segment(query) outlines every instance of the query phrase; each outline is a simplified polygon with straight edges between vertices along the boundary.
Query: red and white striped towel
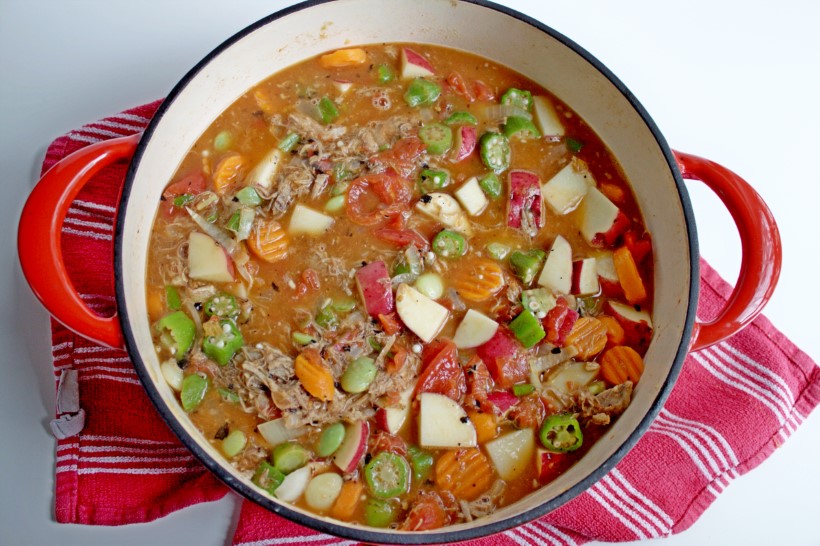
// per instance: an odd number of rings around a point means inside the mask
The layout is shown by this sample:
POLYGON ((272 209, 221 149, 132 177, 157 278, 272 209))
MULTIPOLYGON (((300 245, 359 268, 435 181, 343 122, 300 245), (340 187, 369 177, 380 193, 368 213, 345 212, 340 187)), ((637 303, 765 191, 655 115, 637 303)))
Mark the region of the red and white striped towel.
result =
MULTIPOLYGON (((762 316, 740 334, 712 348, 690 355, 672 394, 652 427, 620 464, 589 491, 537 521, 474 543, 482 545, 519 545, 526 544, 579 545, 591 540, 622 541, 670 535, 687 529, 733 479, 755 467, 788 438, 820 401, 820 368, 762 316)), ((159 418, 143 391, 126 353, 92 344, 52 320, 52 337, 55 378, 66 368, 78 371, 82 407, 86 410, 86 426, 80 435, 57 442, 55 514, 58 522, 112 525, 149 521, 198 502, 214 500, 226 494, 226 488, 189 454, 159 418)), ((127 169, 124 164, 108 167, 83 189, 71 208, 62 232, 65 261, 76 287, 91 307, 102 314, 114 312, 112 238, 118 191, 127 169)), ((346 544, 351 543, 294 524, 245 501, 233 539, 234 544, 258 546, 283 543, 346 544)), ((85 126, 56 140, 49 148, 42 170, 89 143, 142 131, 157 108, 158 101, 85 126)), ((703 261, 699 315, 707 318, 721 308, 731 288, 703 261)))

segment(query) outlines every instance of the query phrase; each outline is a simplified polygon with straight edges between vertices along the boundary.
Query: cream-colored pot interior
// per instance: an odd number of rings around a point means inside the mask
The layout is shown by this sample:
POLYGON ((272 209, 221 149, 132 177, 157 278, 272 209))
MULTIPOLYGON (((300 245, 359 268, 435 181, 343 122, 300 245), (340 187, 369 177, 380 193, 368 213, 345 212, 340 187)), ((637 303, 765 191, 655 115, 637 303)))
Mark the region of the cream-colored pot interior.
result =
MULTIPOLYGON (((322 52, 349 45, 383 42, 431 42, 474 52, 525 74, 554 93, 582 116, 614 152, 632 185, 654 241, 656 272, 654 312, 655 337, 646 359, 646 371, 627 411, 579 464, 552 483, 519 502, 468 526, 482 526, 521 514, 571 488, 610 459, 651 409, 671 370, 682 341, 692 281, 687 226, 676 182, 660 144, 646 123, 620 90, 589 62, 559 40, 521 20, 486 7, 449 0, 338 0, 298 10, 258 26, 202 63, 176 91, 176 95, 143 143, 125 208, 118 248, 118 261, 125 308, 120 308, 130 326, 131 350, 137 352, 168 410, 222 468, 240 482, 245 482, 197 432, 161 377, 147 318, 144 285, 148 240, 161 193, 189 148, 212 121, 246 90, 280 69, 322 52)), ((464 524, 446 530, 464 530, 464 524)))

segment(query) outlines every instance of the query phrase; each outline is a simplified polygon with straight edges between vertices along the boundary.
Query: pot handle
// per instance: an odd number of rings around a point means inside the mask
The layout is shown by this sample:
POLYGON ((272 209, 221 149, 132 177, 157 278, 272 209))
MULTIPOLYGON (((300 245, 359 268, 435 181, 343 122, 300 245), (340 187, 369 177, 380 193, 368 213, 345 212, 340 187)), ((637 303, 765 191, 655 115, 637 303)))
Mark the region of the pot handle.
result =
POLYGON ((742 250, 742 256, 738 281, 724 308, 717 317, 708 322, 695 321, 690 347, 691 351, 701 350, 725 339, 740 331, 758 315, 771 297, 780 275, 782 256, 781 238, 773 215, 761 197, 748 183, 735 173, 712 161, 692 155, 675 151, 675 156, 683 178, 702 181, 717 194, 730 213, 739 231, 742 250))
POLYGON ((136 134, 99 142, 83 148, 64 158, 48 170, 38 182, 27 200, 21 215, 18 231, 18 252, 24 276, 38 299, 57 320, 76 333, 95 342, 114 348, 124 348, 124 341, 116 313, 109 317, 102 317, 96 314, 83 302, 68 275, 63 258, 61 244, 62 227, 69 208, 73 200, 88 181, 103 168, 121 159, 131 159, 142 134, 136 134))

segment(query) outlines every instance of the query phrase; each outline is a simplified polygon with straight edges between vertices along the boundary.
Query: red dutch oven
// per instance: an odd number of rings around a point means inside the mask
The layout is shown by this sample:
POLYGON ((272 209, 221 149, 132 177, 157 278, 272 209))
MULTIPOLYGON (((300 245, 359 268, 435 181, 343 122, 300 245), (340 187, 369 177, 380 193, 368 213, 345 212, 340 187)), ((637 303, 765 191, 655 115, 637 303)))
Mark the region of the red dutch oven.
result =
POLYGON ((231 37, 193 68, 171 92, 143 134, 100 142, 87 147, 64 159, 43 176, 29 197, 19 222, 18 249, 23 271, 36 296, 56 319, 82 336, 110 347, 126 348, 153 404, 181 440, 206 466, 237 492, 280 515, 321 531, 366 542, 389 543, 424 543, 459 541, 495 533, 542 516, 593 485, 621 459, 647 429, 670 392, 688 352, 700 350, 733 335, 754 319, 771 296, 780 272, 781 245, 777 226, 767 206, 747 182, 715 162, 671 150, 651 118, 625 86, 603 65, 575 43, 541 23, 509 9, 483 1, 422 0, 331 0, 305 2, 271 15, 231 37), (477 53, 529 76, 572 107, 596 132, 616 156, 632 186, 655 246, 654 338, 645 359, 645 372, 628 409, 575 467, 533 494, 484 518, 439 530, 413 533, 357 526, 313 514, 268 496, 235 471, 197 431, 162 378, 154 348, 147 311, 144 280, 149 236, 161 193, 189 148, 210 123, 245 91, 278 70, 325 51, 357 43, 418 42, 444 45, 477 53), (89 309, 71 284, 61 253, 61 228, 71 202, 86 182, 105 166, 119 160, 131 160, 119 206, 114 247, 117 315, 102 318, 89 309), (709 323, 696 320, 699 274, 696 229, 684 179, 702 181, 720 197, 738 226, 743 251, 739 277, 726 307, 709 323))

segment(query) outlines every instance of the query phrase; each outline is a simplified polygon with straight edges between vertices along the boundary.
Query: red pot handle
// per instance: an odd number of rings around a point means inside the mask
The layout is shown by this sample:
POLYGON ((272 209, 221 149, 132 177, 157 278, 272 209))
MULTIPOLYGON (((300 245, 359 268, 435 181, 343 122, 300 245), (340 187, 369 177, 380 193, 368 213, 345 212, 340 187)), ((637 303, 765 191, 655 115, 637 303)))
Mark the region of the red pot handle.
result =
POLYGON ((124 348, 124 341, 116 313, 110 317, 102 317, 96 314, 83 302, 68 276, 62 254, 61 241, 62 227, 70 205, 81 189, 95 174, 108 165, 122 159, 131 159, 142 134, 137 134, 104 141, 82 148, 58 162, 40 179, 27 200, 21 215, 18 232, 18 251, 23 272, 34 293, 54 318, 76 333, 95 342, 114 348, 124 348))
POLYGON ((744 328, 760 313, 772 295, 780 274, 782 257, 781 241, 778 228, 771 212, 759 194, 741 177, 717 163, 696 156, 674 151, 683 178, 702 181, 717 194, 732 216, 740 235, 742 254, 739 277, 735 287, 724 308, 718 316, 709 322, 696 321, 690 346, 691 351, 701 350, 727 338, 744 328))

